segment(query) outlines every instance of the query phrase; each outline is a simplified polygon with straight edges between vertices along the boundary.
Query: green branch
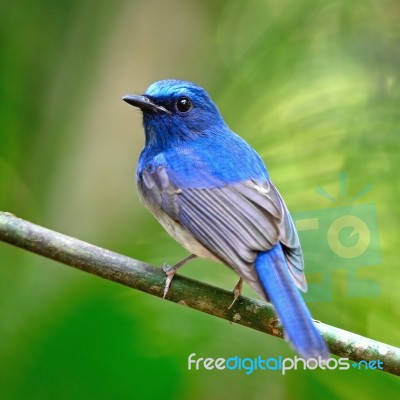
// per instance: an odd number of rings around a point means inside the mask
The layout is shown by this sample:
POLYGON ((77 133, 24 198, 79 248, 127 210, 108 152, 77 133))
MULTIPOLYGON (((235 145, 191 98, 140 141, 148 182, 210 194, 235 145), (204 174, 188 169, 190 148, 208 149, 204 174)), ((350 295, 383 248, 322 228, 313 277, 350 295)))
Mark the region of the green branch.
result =
MULTIPOLYGON (((9 213, 0 212, 0 240, 101 277, 162 298, 165 280, 165 276, 161 269, 137 260, 107 250, 20 219, 9 213)), ((283 337, 282 329, 276 324, 276 316, 272 306, 263 302, 241 296, 231 309, 227 309, 232 301, 232 293, 200 282, 177 275, 173 281, 167 299, 172 301, 250 328, 276 336, 283 337)), ((329 346, 332 353, 355 361, 366 360, 380 360, 383 364, 383 370, 396 375, 400 375, 400 349, 322 323, 317 321, 318 326, 329 346)))

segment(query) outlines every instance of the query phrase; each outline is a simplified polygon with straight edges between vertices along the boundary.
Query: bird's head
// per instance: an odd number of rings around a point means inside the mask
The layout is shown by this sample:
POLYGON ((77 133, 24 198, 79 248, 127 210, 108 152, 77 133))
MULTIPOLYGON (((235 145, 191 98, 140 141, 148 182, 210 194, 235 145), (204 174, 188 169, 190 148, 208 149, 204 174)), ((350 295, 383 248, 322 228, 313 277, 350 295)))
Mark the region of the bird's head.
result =
POLYGON ((153 83, 143 95, 128 95, 123 97, 123 100, 132 105, 141 109, 143 113, 143 120, 146 136, 146 145, 158 145, 164 147, 167 145, 174 145, 180 142, 185 141, 192 140, 208 134, 214 134, 224 128, 225 124, 216 106, 212 101, 206 91, 193 83, 179 80, 164 80, 153 83))

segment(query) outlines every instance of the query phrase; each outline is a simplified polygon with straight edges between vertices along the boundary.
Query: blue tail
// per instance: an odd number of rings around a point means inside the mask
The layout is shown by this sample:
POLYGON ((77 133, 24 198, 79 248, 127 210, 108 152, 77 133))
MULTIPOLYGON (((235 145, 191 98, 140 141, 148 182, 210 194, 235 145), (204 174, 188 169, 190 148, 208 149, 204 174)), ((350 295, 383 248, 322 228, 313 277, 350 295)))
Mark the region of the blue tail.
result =
POLYGON ((294 282, 289 272, 281 245, 277 244, 275 247, 268 251, 260 253, 255 262, 255 267, 260 281, 268 297, 274 306, 285 331, 287 337, 297 352, 304 358, 316 358, 320 356, 325 359, 329 358, 329 350, 321 334, 317 329, 309 311, 294 282))

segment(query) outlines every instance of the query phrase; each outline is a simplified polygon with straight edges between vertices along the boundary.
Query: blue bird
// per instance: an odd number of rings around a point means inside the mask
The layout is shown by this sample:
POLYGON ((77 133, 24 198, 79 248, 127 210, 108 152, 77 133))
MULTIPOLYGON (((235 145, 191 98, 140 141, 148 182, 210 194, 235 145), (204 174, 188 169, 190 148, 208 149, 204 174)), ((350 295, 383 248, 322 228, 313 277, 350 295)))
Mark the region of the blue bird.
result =
POLYGON ((272 183, 264 163, 254 149, 240 137, 230 130, 206 91, 193 83, 179 80, 162 80, 152 84, 143 95, 127 95, 122 100, 142 110, 145 135, 145 144, 139 159, 136 178, 140 197, 169 234, 192 254, 171 268, 166 268, 167 278, 165 295, 176 270, 188 261, 196 256, 218 261, 234 269, 241 279, 234 289, 235 299, 239 296, 244 279, 262 298, 273 303, 285 331, 286 337, 298 353, 304 358, 329 357, 328 347, 317 328, 298 290, 307 291, 301 246, 294 224, 282 198, 272 183))

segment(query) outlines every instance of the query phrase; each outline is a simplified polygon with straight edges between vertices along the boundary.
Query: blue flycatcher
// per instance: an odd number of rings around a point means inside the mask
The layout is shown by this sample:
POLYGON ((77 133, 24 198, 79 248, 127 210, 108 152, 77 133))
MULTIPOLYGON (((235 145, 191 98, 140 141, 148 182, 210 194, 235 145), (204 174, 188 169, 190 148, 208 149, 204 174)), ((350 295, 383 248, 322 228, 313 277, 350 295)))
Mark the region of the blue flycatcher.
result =
POLYGON ((197 256, 217 261, 234 269, 241 278, 234 291, 236 300, 241 290, 243 279, 264 299, 273 303, 288 339, 298 353, 304 358, 329 357, 328 347, 317 328, 298 290, 307 291, 301 246, 293 221, 279 193, 271 181, 265 165, 258 154, 247 142, 230 130, 206 91, 193 83, 177 80, 164 80, 152 84, 143 95, 129 95, 122 98, 128 103, 142 110, 145 135, 145 145, 140 156, 137 169, 137 184, 141 198, 168 233, 192 254, 173 267, 165 268, 167 279, 164 295, 166 295, 175 271, 189 260, 197 256))

